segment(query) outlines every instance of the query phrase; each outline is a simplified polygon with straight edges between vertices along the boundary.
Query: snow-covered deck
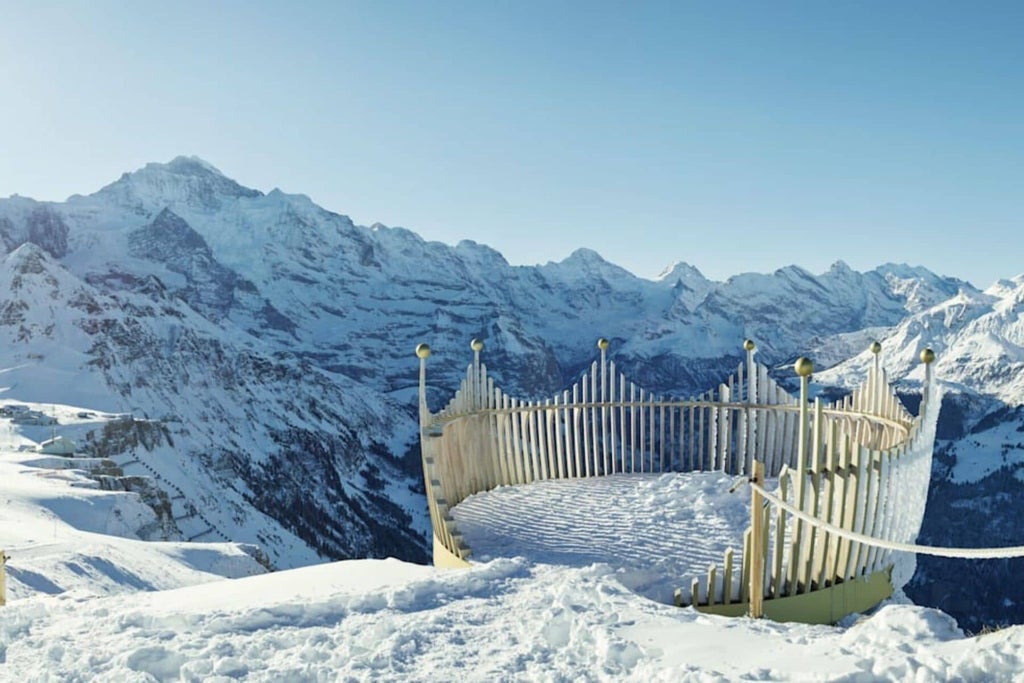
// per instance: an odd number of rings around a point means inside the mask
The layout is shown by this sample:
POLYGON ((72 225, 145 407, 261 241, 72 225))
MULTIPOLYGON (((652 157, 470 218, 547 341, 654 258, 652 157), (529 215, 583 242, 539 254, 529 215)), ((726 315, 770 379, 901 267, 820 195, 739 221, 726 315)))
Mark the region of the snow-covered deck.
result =
POLYGON ((502 557, 525 557, 534 562, 580 567, 602 562, 613 567, 623 583, 640 594, 663 603, 672 603, 675 588, 688 590, 693 577, 706 576, 709 564, 720 564, 725 550, 734 548, 739 563, 744 531, 749 523, 750 496, 747 486, 728 493, 737 478, 723 473, 622 474, 603 477, 541 481, 526 485, 502 487, 470 496, 451 511, 477 562, 502 557))

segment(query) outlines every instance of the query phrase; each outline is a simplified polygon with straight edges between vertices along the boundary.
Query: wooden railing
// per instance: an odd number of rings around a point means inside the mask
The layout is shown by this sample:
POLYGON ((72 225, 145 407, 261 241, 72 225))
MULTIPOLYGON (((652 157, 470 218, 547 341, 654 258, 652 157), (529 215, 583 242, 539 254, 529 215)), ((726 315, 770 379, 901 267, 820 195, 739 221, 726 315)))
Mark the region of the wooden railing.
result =
MULTIPOLYGON (((762 463, 769 478, 777 479, 780 494, 801 509, 842 527, 902 541, 916 535, 923 510, 934 430, 925 430, 934 400, 927 381, 919 418, 910 415, 895 395, 877 357, 864 383, 843 400, 827 406, 817 399, 808 402, 808 379, 813 366, 804 358, 796 364, 801 377, 801 398, 793 397, 768 376, 768 368, 754 361, 754 343, 746 342, 746 360, 727 381, 707 393, 682 401, 655 396, 629 381, 607 357, 608 342, 599 339, 600 359, 569 389, 545 401, 520 401, 497 388, 480 359, 483 343, 473 340, 474 358, 452 401, 436 414, 429 412, 425 396, 425 364, 430 348, 420 344, 420 421, 424 472, 434 537, 435 564, 465 566, 471 552, 448 511, 468 496, 503 485, 524 484, 539 480, 597 476, 620 473, 715 471, 751 476, 755 461, 762 463)), ((889 554, 831 537, 781 511, 765 519, 758 550, 751 547, 752 529, 746 532, 740 557, 728 550, 721 570, 712 568, 702 586, 699 580, 676 594, 679 604, 725 605, 725 614, 749 603, 751 563, 762 563, 764 597, 770 600, 813 592, 890 568, 889 554)))
MULTIPOLYGON (((738 571, 731 552, 726 553, 722 571, 713 566, 704 580, 694 579, 688 592, 677 591, 677 604, 699 604, 705 611, 735 615, 746 613, 751 601, 750 586, 761 587, 765 613, 782 620, 834 622, 846 614, 870 608, 911 578, 905 562, 895 578, 896 558, 884 542, 909 543, 916 538, 922 520, 929 479, 939 399, 928 365, 935 356, 927 349, 922 354, 926 367, 920 415, 912 419, 896 398, 877 362, 862 387, 827 410, 817 401, 809 418, 809 441, 797 442, 796 466, 787 463, 778 474, 776 496, 812 520, 807 522, 777 507, 771 517, 755 514, 764 505, 755 493, 752 505, 752 524, 744 535, 742 557, 738 571), (831 526, 883 542, 871 543, 850 540, 818 527, 831 526)), ((807 376, 802 378, 802 396, 807 396, 807 376)))

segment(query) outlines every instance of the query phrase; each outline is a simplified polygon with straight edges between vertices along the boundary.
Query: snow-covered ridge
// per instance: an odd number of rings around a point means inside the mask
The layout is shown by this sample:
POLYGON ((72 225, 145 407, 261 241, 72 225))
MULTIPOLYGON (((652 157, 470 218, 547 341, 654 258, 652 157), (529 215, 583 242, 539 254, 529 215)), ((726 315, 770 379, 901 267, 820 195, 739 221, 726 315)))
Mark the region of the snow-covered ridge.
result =
MULTIPOLYGON (((233 294, 232 310, 214 307, 261 337, 277 336, 275 343, 389 392, 407 383, 407 347, 381 340, 430 341, 443 373, 457 373, 456 354, 471 336, 486 338, 492 368, 524 368, 519 359, 526 350, 539 371, 510 373, 508 378, 529 395, 552 393, 564 385, 589 354, 585 341, 602 335, 617 342, 617 353, 639 365, 658 366, 666 354, 685 364, 702 358, 687 387, 660 371, 650 372, 653 388, 696 391, 721 372, 706 361, 738 354, 740 340, 754 337, 769 361, 802 353, 810 339, 852 333, 864 327, 894 326, 910 311, 953 295, 964 283, 892 265, 862 275, 838 265, 819 277, 793 266, 770 274, 744 274, 719 283, 709 281, 695 268, 681 264, 655 282, 638 278, 584 248, 560 262, 537 267, 512 267, 493 249, 467 241, 455 247, 424 241, 410 231, 377 225, 365 228, 313 204, 304 196, 244 189, 201 160, 180 157, 167 164, 151 164, 86 197, 46 206, 69 227, 69 253, 61 259, 80 279, 105 280, 113 267, 141 276, 155 275, 175 293, 202 292, 204 286, 233 279, 251 288, 233 294), (212 259, 200 283, 132 261, 129 235, 148 228, 168 209, 206 242, 212 259)), ((16 232, 26 219, 10 201, 0 203, 0 213, 16 232)))
MULTIPOLYGON (((879 336, 883 343, 882 363, 895 379, 904 379, 912 385, 920 382, 923 372, 918 361, 919 352, 926 347, 933 348, 937 355, 935 375, 954 388, 993 397, 1011 405, 1024 404, 1024 278, 999 282, 985 292, 963 288, 947 299, 916 312, 879 336)), ((816 376, 821 383, 853 386, 863 377, 872 360, 870 354, 865 350, 855 358, 816 376)))

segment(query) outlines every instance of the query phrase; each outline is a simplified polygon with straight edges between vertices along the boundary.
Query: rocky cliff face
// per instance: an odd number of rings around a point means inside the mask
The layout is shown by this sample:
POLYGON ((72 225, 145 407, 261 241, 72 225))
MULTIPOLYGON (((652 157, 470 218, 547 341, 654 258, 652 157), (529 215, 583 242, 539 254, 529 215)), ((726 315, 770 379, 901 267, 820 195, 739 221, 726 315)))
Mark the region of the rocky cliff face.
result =
POLYGON ((103 457, 120 457, 119 464, 140 464, 143 472, 167 481, 179 494, 177 515, 202 519, 186 536, 207 535, 264 545, 276 567, 330 558, 388 554, 416 560, 425 557, 419 506, 410 495, 387 495, 382 480, 401 491, 418 482, 402 469, 401 455, 414 426, 405 406, 392 403, 342 376, 334 376, 285 351, 268 349, 237 328, 214 325, 215 314, 186 293, 176 292, 142 273, 117 277, 117 291, 106 292, 80 280, 33 244, 24 244, 0 263, 0 284, 9 295, 0 305, 0 330, 9 353, 5 359, 11 395, 27 400, 77 404, 159 423, 158 439, 103 439, 103 457))
POLYGON ((61 258, 67 253, 69 230, 60 213, 49 206, 18 198, 7 201, 11 203, 9 210, 13 216, 0 216, 0 237, 7 252, 12 251, 23 244, 33 243, 55 258, 61 258))
POLYGON ((986 292, 920 268, 889 264, 862 274, 841 263, 819 276, 793 266, 768 274, 745 274, 715 283, 684 262, 671 266, 658 281, 641 280, 584 248, 562 261, 534 267, 513 266, 491 248, 467 240, 453 247, 424 240, 411 231, 379 225, 361 227, 302 196, 246 189, 200 159, 180 158, 130 173, 92 195, 73 197, 61 205, 16 197, 0 201, 0 236, 7 254, 0 267, 0 362, 10 398, 80 404, 161 423, 168 437, 159 443, 127 445, 120 458, 176 487, 172 501, 185 537, 208 535, 264 545, 276 566, 292 566, 325 558, 386 555, 425 560, 427 524, 416 451, 414 345, 423 341, 434 348, 427 373, 434 408, 449 397, 470 358, 469 338, 485 340, 484 360, 503 389, 527 397, 546 397, 570 383, 595 357, 594 341, 601 335, 612 340, 611 356, 632 378, 656 392, 693 395, 716 383, 739 362, 744 337, 757 340, 761 361, 784 368, 798 355, 810 354, 819 364, 818 383, 841 386, 856 382, 871 359, 864 349, 873 338, 883 340, 886 366, 911 394, 921 380, 914 356, 926 344, 937 350, 936 375, 956 383, 942 420, 951 458, 989 458, 964 437, 992 412, 1021 403, 1022 280, 1005 281, 986 292))

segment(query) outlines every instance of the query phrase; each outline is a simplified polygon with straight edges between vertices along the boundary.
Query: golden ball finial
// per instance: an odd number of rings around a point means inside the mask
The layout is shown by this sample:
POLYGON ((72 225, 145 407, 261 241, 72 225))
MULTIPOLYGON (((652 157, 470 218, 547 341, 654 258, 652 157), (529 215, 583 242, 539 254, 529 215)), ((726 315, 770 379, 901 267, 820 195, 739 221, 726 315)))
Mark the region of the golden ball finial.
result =
POLYGON ((428 344, 422 343, 417 345, 415 351, 418 358, 424 359, 428 358, 431 354, 431 350, 428 344))
POLYGON ((597 345, 600 350, 605 351, 609 348, 609 341, 605 338, 598 338, 597 345))
POLYGON ((801 377, 808 377, 814 372, 814 365, 812 361, 805 357, 799 357, 793 366, 797 374, 801 377))
POLYGON ((484 342, 477 338, 472 339, 470 344, 471 348, 474 352, 479 352, 483 350, 484 346, 484 342))
POLYGON ((881 350, 881 344, 877 341, 873 341, 869 348, 872 353, 877 355, 881 350))
POLYGON ((756 349, 756 345, 754 341, 748 338, 743 342, 743 348, 747 351, 752 351, 756 349))
POLYGON ((921 351, 920 355, 920 359, 923 363, 928 364, 932 363, 935 358, 935 354, 933 350, 929 348, 926 348, 921 351))

